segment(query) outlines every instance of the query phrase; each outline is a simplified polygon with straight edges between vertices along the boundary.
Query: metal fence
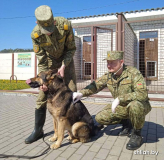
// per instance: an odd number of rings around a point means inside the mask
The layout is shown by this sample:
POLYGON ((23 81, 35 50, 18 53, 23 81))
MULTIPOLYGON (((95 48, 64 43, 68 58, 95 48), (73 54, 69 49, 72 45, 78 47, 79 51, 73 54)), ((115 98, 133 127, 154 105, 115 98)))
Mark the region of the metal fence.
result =
POLYGON ((134 66, 140 70, 144 77, 146 82, 149 93, 164 93, 164 20, 153 20, 130 22, 126 21, 123 17, 121 22, 122 27, 120 31, 120 36, 118 31, 119 22, 112 24, 100 26, 89 26, 85 27, 75 28, 76 37, 77 47, 76 55, 79 55, 75 58, 75 65, 77 77, 77 85, 79 90, 83 88, 97 78, 103 75, 107 70, 106 61, 102 61, 106 56, 106 50, 118 50, 119 48, 118 46, 121 41, 121 49, 125 52, 124 57, 125 64, 128 65, 134 66))
POLYGON ((78 90, 83 88, 89 84, 94 80, 101 76, 106 72, 107 72, 107 62, 102 60, 106 57, 108 49, 109 50, 113 50, 114 47, 115 49, 116 42, 116 38, 115 40, 116 34, 116 25, 114 24, 110 24, 112 25, 103 26, 85 27, 77 28, 76 27, 75 32, 78 36, 75 37, 76 43, 76 51, 74 59, 76 71, 77 79, 77 84, 78 90))

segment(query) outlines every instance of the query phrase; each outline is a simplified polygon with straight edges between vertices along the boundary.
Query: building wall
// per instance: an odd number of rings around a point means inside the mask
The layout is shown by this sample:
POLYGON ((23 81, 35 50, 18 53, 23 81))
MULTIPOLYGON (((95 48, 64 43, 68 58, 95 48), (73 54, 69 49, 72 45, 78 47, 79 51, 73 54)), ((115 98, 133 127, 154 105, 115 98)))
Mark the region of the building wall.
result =
POLYGON ((139 64, 139 34, 140 32, 153 31, 158 31, 158 80, 161 81, 159 80, 164 80, 164 20, 161 20, 157 21, 144 22, 136 23, 132 23, 131 25, 133 29, 136 34, 137 38, 137 47, 138 45, 137 54, 137 61, 138 59, 137 63, 139 64))
POLYGON ((133 29, 136 34, 137 38, 137 68, 139 68, 139 34, 140 32, 153 31, 158 31, 158 80, 154 81, 147 80, 147 87, 149 91, 156 91, 156 93, 163 91, 164 91, 164 20, 160 20, 156 21, 152 21, 136 23, 131 23, 131 25, 133 29))

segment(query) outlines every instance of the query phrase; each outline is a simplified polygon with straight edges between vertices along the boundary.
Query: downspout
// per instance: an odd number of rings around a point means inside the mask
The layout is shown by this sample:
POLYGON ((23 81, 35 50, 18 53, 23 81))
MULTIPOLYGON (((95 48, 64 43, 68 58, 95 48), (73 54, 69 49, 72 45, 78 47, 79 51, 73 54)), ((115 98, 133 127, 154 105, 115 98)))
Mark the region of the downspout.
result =
POLYGON ((117 50, 119 51, 123 51, 123 33, 122 35, 123 27, 122 17, 123 15, 122 14, 118 14, 117 18, 118 16, 118 28, 117 41, 118 42, 117 46, 117 50))

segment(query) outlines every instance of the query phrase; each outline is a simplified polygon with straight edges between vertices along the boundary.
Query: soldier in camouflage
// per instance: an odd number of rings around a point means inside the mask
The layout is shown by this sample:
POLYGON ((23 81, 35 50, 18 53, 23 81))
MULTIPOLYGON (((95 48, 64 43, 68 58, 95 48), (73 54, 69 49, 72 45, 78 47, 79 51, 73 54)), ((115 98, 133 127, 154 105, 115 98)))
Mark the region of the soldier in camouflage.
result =
POLYGON ((111 93, 114 98, 113 104, 108 104, 104 109, 97 114, 95 118, 98 123, 106 125, 115 124, 119 123, 123 124, 123 130, 119 135, 125 135, 130 130, 132 124, 132 131, 130 139, 127 144, 126 148, 130 150, 134 150, 140 147, 142 144, 141 130, 144 124, 145 120, 145 116, 150 112, 151 108, 149 101, 145 82, 143 77, 139 70, 135 68, 130 66, 126 66, 123 62, 123 52, 117 51, 108 51, 107 56, 105 60, 107 60, 107 66, 109 71, 95 81, 94 81, 83 89, 78 92, 73 92, 73 99, 75 103, 84 96, 88 96, 96 93, 107 87, 111 93))
MULTIPOLYGON (((73 92, 77 92, 76 83, 76 78, 73 57, 76 49, 73 31, 71 24, 68 20, 63 17, 53 17, 53 15, 52 11, 50 7, 45 5, 42 5, 35 10, 35 16, 37 20, 37 24, 33 30, 31 34, 31 36, 33 44, 33 49, 37 57, 38 61, 38 66, 39 72, 48 70, 49 69, 56 69, 56 72, 63 77, 66 84, 73 92)), ((36 104, 35 117, 35 125, 34 130, 30 136, 25 140, 25 143, 31 143, 37 140, 43 136, 43 126, 45 122, 46 114, 46 109, 47 97, 45 93, 43 92, 47 91, 47 87, 44 85, 40 87, 40 89, 36 104)))

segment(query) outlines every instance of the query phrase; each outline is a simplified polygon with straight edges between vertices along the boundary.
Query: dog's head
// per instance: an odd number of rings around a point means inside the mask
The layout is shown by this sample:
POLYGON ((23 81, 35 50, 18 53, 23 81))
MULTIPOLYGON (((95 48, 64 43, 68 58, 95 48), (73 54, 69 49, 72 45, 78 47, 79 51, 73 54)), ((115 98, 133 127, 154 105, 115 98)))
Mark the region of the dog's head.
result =
POLYGON ((31 78, 27 80, 26 81, 27 84, 32 88, 36 88, 42 86, 43 84, 47 86, 48 87, 51 83, 55 81, 55 84, 58 85, 60 84, 58 83, 63 83, 63 78, 55 72, 57 71, 55 70, 51 70, 47 71, 43 72, 43 71, 38 74, 37 77, 31 78))

